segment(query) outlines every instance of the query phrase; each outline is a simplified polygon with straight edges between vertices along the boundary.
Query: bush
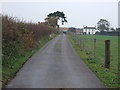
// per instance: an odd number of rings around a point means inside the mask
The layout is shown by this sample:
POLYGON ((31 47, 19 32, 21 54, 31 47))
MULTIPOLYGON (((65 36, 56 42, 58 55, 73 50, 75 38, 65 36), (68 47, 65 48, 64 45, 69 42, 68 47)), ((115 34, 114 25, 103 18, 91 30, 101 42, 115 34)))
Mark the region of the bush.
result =
POLYGON ((53 33, 55 33, 56 29, 43 24, 28 23, 21 21, 20 20, 16 18, 10 17, 6 15, 7 16, 2 16, 2 46, 3 62, 3 68, 6 64, 7 65, 11 64, 12 61, 12 64, 15 59, 16 61, 16 57, 20 57, 25 55, 23 54, 27 51, 32 49, 36 47, 39 43, 38 43, 40 39, 44 37, 48 37, 53 33))
POLYGON ((94 34, 99 35, 103 35, 114 36, 118 36, 119 34, 119 32, 117 31, 113 31, 109 32, 101 31, 102 32, 97 32, 94 34))

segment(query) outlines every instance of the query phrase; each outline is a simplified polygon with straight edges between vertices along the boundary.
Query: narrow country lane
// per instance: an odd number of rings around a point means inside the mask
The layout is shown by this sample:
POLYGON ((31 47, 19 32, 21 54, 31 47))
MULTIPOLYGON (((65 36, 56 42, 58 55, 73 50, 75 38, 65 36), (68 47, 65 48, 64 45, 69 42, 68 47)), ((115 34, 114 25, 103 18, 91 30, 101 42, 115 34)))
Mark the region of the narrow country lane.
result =
POLYGON ((7 88, 103 88, 104 86, 102 83, 95 75, 84 63, 79 57, 68 40, 66 35, 64 34, 60 34, 62 35, 59 35, 55 38, 49 42, 41 49, 28 60, 25 64, 20 70, 17 74, 15 78, 8 84, 7 88))

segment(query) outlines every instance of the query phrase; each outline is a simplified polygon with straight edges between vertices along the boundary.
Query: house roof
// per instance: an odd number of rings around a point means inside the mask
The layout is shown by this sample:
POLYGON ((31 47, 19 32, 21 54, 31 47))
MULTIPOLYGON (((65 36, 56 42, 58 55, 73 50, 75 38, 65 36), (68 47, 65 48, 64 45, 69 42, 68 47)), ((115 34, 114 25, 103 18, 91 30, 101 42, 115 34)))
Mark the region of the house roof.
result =
POLYGON ((60 27, 59 30, 68 30, 70 28, 64 27, 60 27))
POLYGON ((86 26, 86 27, 83 28, 85 29, 96 29, 96 27, 90 27, 86 26))
POLYGON ((76 32, 83 32, 83 30, 81 29, 76 29, 76 32))

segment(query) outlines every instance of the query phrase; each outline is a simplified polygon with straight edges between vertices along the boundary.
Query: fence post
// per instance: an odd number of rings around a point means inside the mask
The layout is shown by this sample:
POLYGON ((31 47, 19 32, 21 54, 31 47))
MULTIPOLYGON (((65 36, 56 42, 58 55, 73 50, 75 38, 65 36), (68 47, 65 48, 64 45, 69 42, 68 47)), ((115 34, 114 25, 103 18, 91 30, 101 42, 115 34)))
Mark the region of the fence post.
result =
POLYGON ((75 36, 73 31, 73 40, 75 40, 75 36))
POLYGON ((94 57, 96 57, 96 39, 94 39, 94 57))
POLYGON ((83 48, 83 52, 84 50, 84 33, 82 38, 83 48))
POLYGON ((82 36, 80 34, 80 50, 82 50, 82 39, 81 38, 82 36))
POLYGON ((110 40, 105 40, 105 66, 106 68, 110 68, 110 40))
POLYGON ((72 31, 73 37, 73 41, 74 39, 74 33, 72 31))
POLYGON ((77 40, 76 33, 75 31, 75 33, 75 45, 77 40))
POLYGON ((78 45, 78 35, 76 33, 76 45, 78 45))

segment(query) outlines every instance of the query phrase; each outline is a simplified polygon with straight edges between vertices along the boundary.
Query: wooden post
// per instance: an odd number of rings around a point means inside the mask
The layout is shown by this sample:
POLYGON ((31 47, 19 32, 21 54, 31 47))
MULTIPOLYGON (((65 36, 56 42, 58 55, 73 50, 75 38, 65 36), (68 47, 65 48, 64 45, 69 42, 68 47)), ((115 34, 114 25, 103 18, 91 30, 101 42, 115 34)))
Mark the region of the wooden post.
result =
POLYGON ((75 42, 75 33, 73 33, 74 39, 75 42))
POLYGON ((80 48, 82 51, 82 44, 81 46, 82 42, 82 38, 81 40, 82 34, 80 37, 80 48))
POLYGON ((82 38, 83 48, 83 52, 84 50, 84 33, 82 38))
POLYGON ((80 46, 80 42, 81 44, 80 39, 80 35, 79 38, 79 48, 80 46))
POLYGON ((90 28, 88 33, 87 37, 88 35, 87 42, 88 46, 87 47, 87 54, 90 54, 90 28))
MULTIPOLYGON (((120 55, 118 55, 118 80, 118 85, 120 85, 120 55)), ((120 39, 120 26, 118 29, 118 39, 119 41, 120 39)), ((118 54, 120 53, 120 47, 118 47, 118 54)), ((118 45, 120 45, 120 42, 118 41, 118 45)), ((120 6, 120 1, 119 4, 120 6)), ((119 9, 120 11, 120 8, 119 9)))
POLYGON ((73 41, 74 39, 74 33, 72 31, 73 37, 73 41))
POLYGON ((78 40, 79 42, 78 37, 78 33, 76 36, 76 43, 78 46, 78 40))
POLYGON ((96 57, 96 39, 94 39, 94 57, 96 57))
POLYGON ((105 40, 105 66, 106 68, 110 68, 110 40, 105 40))
POLYGON ((76 43, 76 33, 74 33, 75 37, 75 45, 76 43))

